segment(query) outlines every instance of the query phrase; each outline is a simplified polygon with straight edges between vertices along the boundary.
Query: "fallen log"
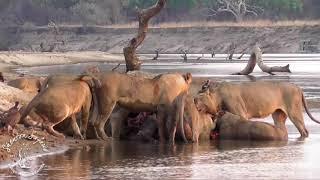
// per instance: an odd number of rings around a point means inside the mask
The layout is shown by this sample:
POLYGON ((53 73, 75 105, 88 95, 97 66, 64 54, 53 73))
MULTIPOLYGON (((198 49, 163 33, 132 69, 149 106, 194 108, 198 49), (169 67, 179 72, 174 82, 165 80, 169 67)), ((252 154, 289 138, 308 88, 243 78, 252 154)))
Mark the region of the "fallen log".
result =
POLYGON ((242 71, 235 73, 231 74, 234 75, 248 75, 253 72, 254 69, 256 65, 256 53, 254 50, 251 54, 250 58, 246 66, 242 71))
POLYGON ((261 49, 257 46, 256 45, 253 49, 253 52, 252 52, 249 60, 246 67, 241 71, 239 72, 231 74, 234 75, 248 75, 253 72, 253 68, 254 70, 256 63, 262 71, 268 73, 272 75, 276 75, 272 72, 287 72, 291 73, 290 69, 289 68, 289 64, 288 64, 285 66, 272 66, 272 67, 265 65, 262 59, 262 53, 261 49))
POLYGON ((257 46, 255 46, 254 50, 256 55, 257 63, 257 64, 263 72, 270 73, 268 74, 275 75, 273 72, 286 72, 291 73, 290 69, 289 68, 289 64, 288 64, 285 66, 275 66, 271 67, 264 64, 262 57, 262 53, 261 49, 257 46))

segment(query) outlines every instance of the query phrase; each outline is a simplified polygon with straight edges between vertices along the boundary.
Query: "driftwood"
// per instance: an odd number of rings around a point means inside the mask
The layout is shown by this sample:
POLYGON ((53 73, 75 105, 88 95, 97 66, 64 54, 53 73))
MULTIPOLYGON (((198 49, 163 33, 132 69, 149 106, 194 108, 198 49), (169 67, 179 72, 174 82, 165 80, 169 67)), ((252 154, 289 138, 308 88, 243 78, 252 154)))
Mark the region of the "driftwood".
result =
POLYGON ((255 48, 257 63, 260 68, 263 72, 270 73, 268 74, 274 75, 273 71, 274 72, 287 72, 291 73, 290 69, 289 68, 289 64, 288 64, 285 66, 276 66, 270 67, 264 64, 263 60, 262 59, 262 54, 261 50, 257 45, 255 48))
POLYGON ((253 51, 248 62, 245 68, 241 71, 237 73, 233 73, 232 75, 248 75, 253 72, 254 69, 256 64, 256 53, 254 52, 253 51))
POLYGON ((126 64, 126 69, 127 73, 129 71, 140 70, 142 62, 141 62, 136 54, 136 50, 139 45, 143 42, 146 36, 148 29, 148 23, 150 19, 154 16, 158 14, 165 5, 167 0, 158 0, 158 2, 153 6, 149 8, 141 10, 138 14, 139 24, 138 35, 132 39, 131 39, 129 43, 123 50, 125 58, 126 64))
POLYGON ((291 73, 290 69, 289 68, 289 64, 285 66, 274 66, 272 67, 265 65, 262 59, 262 53, 261 49, 257 46, 255 46, 248 62, 246 67, 241 71, 237 73, 233 73, 233 75, 248 75, 253 72, 253 68, 254 69, 256 64, 258 64, 259 68, 264 72, 274 75, 273 71, 274 72, 287 72, 291 73))
POLYGON ((198 61, 205 56, 204 55, 202 52, 202 56, 198 57, 197 58, 196 60, 198 61))

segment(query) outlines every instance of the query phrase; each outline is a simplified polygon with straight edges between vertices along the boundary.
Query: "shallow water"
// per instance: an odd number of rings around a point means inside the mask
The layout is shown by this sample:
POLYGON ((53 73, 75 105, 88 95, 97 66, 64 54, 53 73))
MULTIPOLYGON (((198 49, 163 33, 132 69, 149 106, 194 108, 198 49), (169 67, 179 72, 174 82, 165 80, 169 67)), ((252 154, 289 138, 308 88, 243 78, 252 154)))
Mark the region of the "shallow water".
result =
MULTIPOLYGON (((301 141, 296 138, 299 134, 291 134, 289 142, 268 142, 226 141, 202 143, 198 144, 178 145, 171 147, 167 145, 149 144, 121 141, 106 142, 105 144, 99 144, 84 146, 74 149, 69 150, 63 154, 46 157, 44 157, 45 168, 31 179, 46 179, 48 176, 51 179, 231 179, 316 179, 320 177, 319 154, 320 142, 320 135, 317 133, 312 133, 309 139, 301 141)), ((13 179, 16 177, 8 170, 0 174, 0 178, 13 179)))
MULTIPOLYGON (((136 143, 138 142, 115 141, 98 144, 89 145, 69 150, 65 153, 43 158, 46 166, 34 179, 44 179, 48 176, 52 179, 166 179, 290 179, 320 179, 320 173, 320 125, 314 123, 304 114, 307 128, 310 133, 310 137, 304 140, 298 140, 299 134, 291 122, 286 123, 289 130, 289 142, 259 142, 229 141, 211 142, 196 144, 177 144, 174 148, 167 145, 136 143)), ((164 72, 191 72, 196 76, 215 78, 231 81, 266 80, 276 80, 292 82, 302 87, 308 99, 320 100, 320 61, 316 60, 294 61, 275 61, 271 60, 265 62, 271 65, 284 65, 290 62, 292 74, 283 73, 275 76, 270 76, 261 72, 257 67, 252 77, 226 75, 239 71, 245 66, 244 62, 229 63, 219 62, 202 64, 196 63, 182 63, 178 62, 172 63, 163 62, 151 63, 145 63, 142 69, 146 71, 159 73, 164 72)), ((56 73, 79 73, 89 64, 77 64, 75 65, 26 68, 17 71, 40 75, 56 73)), ((15 178, 9 170, 1 170, 0 178, 15 178)), ((117 64, 98 64, 100 69, 109 70, 117 64)), ((313 109, 311 113, 320 120, 320 109, 313 109)), ((266 122, 272 122, 269 116, 266 122)))

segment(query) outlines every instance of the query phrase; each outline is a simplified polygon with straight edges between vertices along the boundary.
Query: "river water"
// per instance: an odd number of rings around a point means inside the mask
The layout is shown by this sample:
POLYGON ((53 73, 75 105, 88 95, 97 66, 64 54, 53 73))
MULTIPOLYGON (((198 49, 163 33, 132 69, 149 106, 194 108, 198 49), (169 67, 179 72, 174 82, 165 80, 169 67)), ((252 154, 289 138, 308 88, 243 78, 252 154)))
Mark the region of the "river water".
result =
MULTIPOLYGON (((46 165, 44 169, 35 176, 27 179, 71 179, 320 179, 320 125, 314 123, 304 114, 306 125, 310 133, 310 137, 304 140, 298 140, 299 134, 291 122, 287 121, 287 125, 289 132, 289 142, 224 141, 206 142, 195 144, 178 144, 174 147, 166 145, 138 143, 139 142, 113 141, 82 146, 69 150, 64 153, 43 158, 46 165)), ((316 101, 320 100, 320 59, 313 57, 308 58, 297 56, 302 59, 291 59, 286 56, 269 56, 271 58, 265 62, 269 65, 281 65, 290 64, 292 74, 283 73, 273 76, 262 73, 256 67, 252 77, 227 75, 241 70, 245 65, 245 61, 227 62, 220 61, 197 63, 168 62, 164 61, 156 62, 146 62, 143 67, 144 71, 160 73, 165 72, 191 72, 194 76, 231 81, 272 80, 292 82, 302 87, 308 100, 316 101)), ((40 75, 56 73, 80 73, 88 64, 77 64, 73 65, 32 67, 19 69, 16 71, 40 75)), ((97 64, 100 69, 107 71, 117 64, 91 63, 89 65, 97 64)), ((0 175, 3 179, 15 179, 15 175, 6 170, 0 175)), ((320 109, 311 109, 316 118, 320 119, 320 109)), ((263 121, 272 122, 269 117, 263 121)))

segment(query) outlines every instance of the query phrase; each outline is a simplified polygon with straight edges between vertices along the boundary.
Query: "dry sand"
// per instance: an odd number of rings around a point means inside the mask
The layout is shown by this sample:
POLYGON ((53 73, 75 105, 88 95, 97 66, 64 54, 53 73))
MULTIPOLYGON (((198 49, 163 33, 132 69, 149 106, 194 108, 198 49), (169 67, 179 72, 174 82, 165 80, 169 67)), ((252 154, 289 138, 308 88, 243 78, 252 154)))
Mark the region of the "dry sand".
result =
POLYGON ((98 51, 69 52, 60 53, 56 52, 48 53, 33 52, 11 51, 0 52, 0 71, 8 71, 11 67, 24 66, 36 66, 45 65, 68 64, 80 63, 91 62, 123 62, 124 58, 122 54, 116 55, 118 54, 111 54, 98 51))

